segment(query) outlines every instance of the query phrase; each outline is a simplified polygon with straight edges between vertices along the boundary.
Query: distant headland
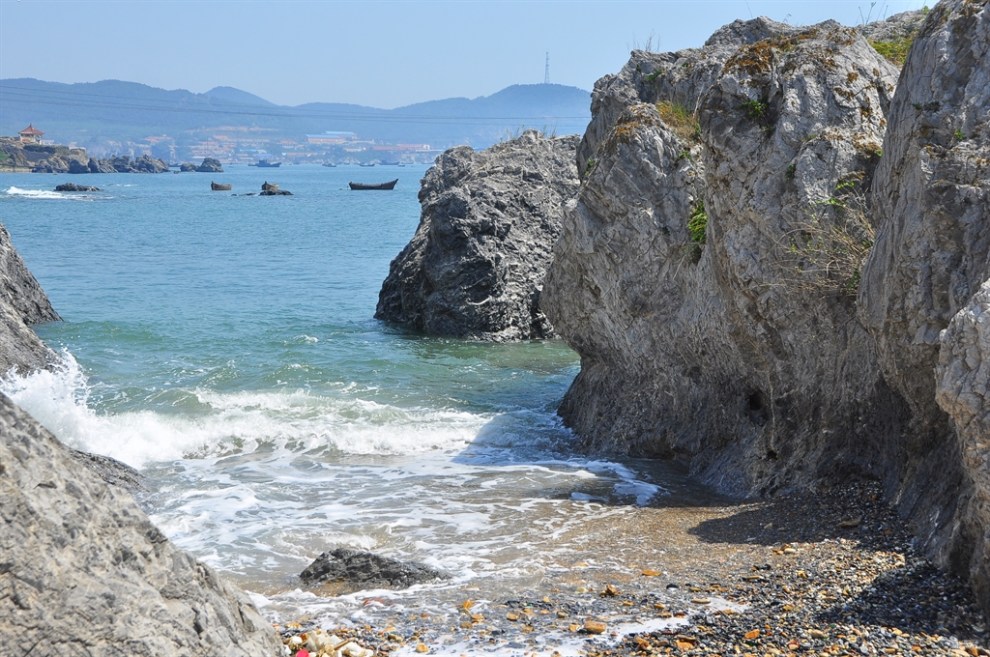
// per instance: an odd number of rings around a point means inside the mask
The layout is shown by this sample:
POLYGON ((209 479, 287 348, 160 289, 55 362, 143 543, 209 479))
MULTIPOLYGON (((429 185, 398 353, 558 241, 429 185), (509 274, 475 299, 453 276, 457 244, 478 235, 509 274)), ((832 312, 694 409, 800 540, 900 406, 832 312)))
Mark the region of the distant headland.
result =
POLYGON ((251 164, 262 160, 340 164, 431 163, 444 149, 461 144, 481 149, 519 135, 529 128, 557 135, 582 134, 590 120, 590 91, 557 84, 513 85, 489 96, 474 98, 454 98, 425 102, 389 110, 341 103, 313 103, 292 107, 276 105, 256 96, 223 86, 199 95, 183 90, 169 91, 135 83, 111 80, 93 83, 65 84, 29 79, 0 79, 4 110, 0 119, 0 135, 14 135, 28 123, 44 132, 48 142, 83 148, 96 159, 125 154, 133 159, 146 155, 170 163, 215 158, 225 163, 251 164))

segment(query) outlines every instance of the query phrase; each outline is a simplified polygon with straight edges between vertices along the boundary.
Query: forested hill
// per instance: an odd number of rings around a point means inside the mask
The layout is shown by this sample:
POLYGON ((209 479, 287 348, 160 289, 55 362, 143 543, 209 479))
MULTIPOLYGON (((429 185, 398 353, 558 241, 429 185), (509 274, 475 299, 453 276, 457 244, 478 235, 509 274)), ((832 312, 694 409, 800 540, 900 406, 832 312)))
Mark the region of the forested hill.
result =
POLYGON ((582 133, 590 119, 590 92, 573 87, 550 84, 515 85, 491 95, 472 99, 454 98, 425 102, 389 110, 341 103, 312 103, 293 107, 276 105, 257 96, 231 87, 218 87, 202 94, 181 90, 164 90, 137 83, 112 80, 90 83, 64 84, 26 78, 0 80, 0 134, 13 135, 30 123, 45 131, 45 138, 61 143, 77 142, 81 145, 104 141, 129 141, 162 134, 178 137, 201 137, 223 126, 272 131, 272 136, 292 138, 329 131, 355 131, 361 138, 393 142, 428 143, 440 147, 466 143, 480 148, 530 128, 560 135, 582 133))

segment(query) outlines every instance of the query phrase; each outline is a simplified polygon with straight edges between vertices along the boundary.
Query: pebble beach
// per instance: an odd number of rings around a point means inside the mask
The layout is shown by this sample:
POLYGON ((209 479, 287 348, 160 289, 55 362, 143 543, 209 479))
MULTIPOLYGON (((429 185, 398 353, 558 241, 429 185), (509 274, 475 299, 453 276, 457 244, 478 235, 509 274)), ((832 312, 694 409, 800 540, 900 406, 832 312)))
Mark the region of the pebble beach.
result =
POLYGON ((585 555, 564 573, 547 578, 539 590, 522 591, 511 599, 486 600, 484 591, 465 588, 462 602, 446 614, 428 614, 405 608, 389 617, 386 600, 366 597, 355 603, 368 607, 383 606, 375 624, 344 623, 336 627, 317 627, 303 617, 278 623, 288 655, 358 655, 358 649, 380 655, 581 655, 790 656, 937 655, 971 657, 990 655, 990 634, 971 592, 952 576, 942 573, 920 556, 899 517, 881 502, 879 487, 863 484, 769 500, 696 506, 659 502, 632 522, 610 522, 598 529, 602 554, 622 553, 624 567, 598 567, 593 555, 585 555), (333 634, 338 650, 312 639, 318 634, 333 634))

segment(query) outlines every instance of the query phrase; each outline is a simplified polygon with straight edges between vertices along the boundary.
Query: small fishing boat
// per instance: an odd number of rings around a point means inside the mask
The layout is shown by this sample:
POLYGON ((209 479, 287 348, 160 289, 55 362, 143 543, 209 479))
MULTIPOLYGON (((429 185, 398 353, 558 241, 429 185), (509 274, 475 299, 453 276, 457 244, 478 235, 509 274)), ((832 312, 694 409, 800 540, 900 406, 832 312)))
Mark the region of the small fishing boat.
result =
POLYGON ((392 190, 398 181, 398 178, 390 181, 375 184, 352 182, 348 183, 351 190, 392 190))

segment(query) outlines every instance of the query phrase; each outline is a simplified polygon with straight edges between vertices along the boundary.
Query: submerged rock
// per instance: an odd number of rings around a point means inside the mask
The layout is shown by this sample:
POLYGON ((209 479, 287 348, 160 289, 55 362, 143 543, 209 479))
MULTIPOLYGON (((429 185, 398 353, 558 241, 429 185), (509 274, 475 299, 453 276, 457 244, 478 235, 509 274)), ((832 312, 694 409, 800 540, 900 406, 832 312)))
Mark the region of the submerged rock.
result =
POLYGON ((446 574, 418 563, 400 561, 376 555, 372 553, 344 548, 339 548, 323 553, 299 575, 305 585, 312 586, 324 583, 343 583, 357 590, 384 586, 396 588, 406 588, 415 584, 446 578, 446 574))
POLYGON ((54 191, 59 192, 96 192, 101 191, 100 188, 94 186, 80 185, 73 183, 66 183, 64 184, 60 184, 56 186, 54 191))
POLYGON ((262 185, 262 190, 259 194, 259 196, 269 196, 288 195, 292 195, 292 193, 286 190, 281 190, 278 184, 272 183, 265 181, 262 185))
POLYGON ((446 151, 424 177, 419 197, 422 208, 420 224, 411 241, 393 261, 380 293, 375 317, 428 334, 489 340, 512 340, 550 337, 553 331, 540 307, 540 295, 551 249, 559 231, 564 205, 576 195, 579 183, 574 162, 577 137, 546 138, 533 131, 483 151, 459 147, 446 151))

